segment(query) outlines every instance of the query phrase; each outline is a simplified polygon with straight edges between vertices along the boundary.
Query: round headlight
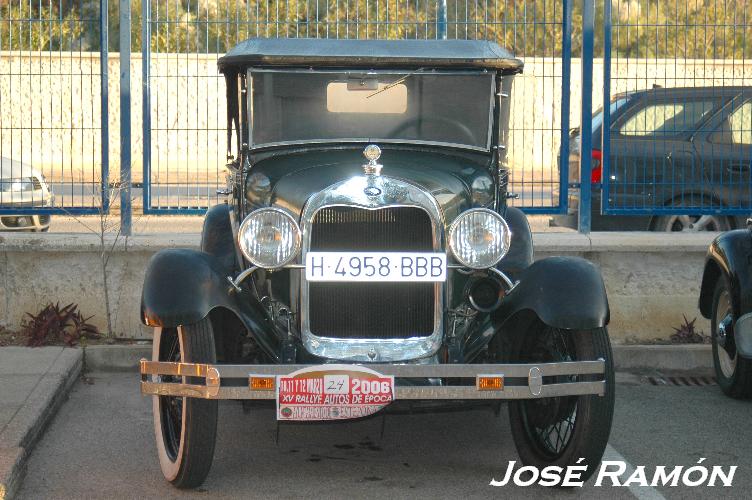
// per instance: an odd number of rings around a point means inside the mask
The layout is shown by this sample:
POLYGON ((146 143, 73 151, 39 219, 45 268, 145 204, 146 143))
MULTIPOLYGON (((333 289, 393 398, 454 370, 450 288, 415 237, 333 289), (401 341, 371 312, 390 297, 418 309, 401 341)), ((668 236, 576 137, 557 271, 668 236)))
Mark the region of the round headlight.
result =
POLYGON ((238 241, 241 252, 253 265, 267 269, 273 269, 286 265, 296 257, 300 249, 300 230, 295 220, 287 213, 279 209, 271 208, 264 208, 253 211, 246 217, 239 228, 238 241))
POLYGON ((475 269, 484 269, 494 266, 502 259, 509 249, 511 237, 511 233, 505 220, 497 213, 488 209, 471 209, 458 216, 449 229, 449 246, 456 260, 463 266, 475 269))

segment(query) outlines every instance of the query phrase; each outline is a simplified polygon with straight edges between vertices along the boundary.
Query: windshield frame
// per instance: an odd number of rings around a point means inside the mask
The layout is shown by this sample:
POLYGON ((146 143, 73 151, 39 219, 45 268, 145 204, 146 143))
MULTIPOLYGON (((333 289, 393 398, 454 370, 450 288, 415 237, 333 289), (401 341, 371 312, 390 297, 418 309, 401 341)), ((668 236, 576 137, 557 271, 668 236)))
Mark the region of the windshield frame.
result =
MULTIPOLYGON (((388 144, 417 145, 433 147, 447 147, 487 153, 491 152, 495 143, 493 136, 495 120, 495 103, 496 83, 495 72, 484 69, 453 69, 419 68, 411 69, 397 68, 391 69, 317 68, 287 68, 247 67, 246 72, 247 90, 248 94, 246 111, 248 118, 248 146, 250 151, 258 151, 273 148, 313 145, 340 144, 360 144, 373 142, 388 144), (284 141, 254 144, 253 139, 253 130, 258 118, 254 116, 253 101, 253 73, 308 73, 340 75, 345 74, 357 76, 386 74, 398 76, 398 78, 407 79, 423 74, 438 75, 466 75, 470 74, 487 75, 489 79, 487 134, 485 142, 485 147, 460 143, 456 143, 411 139, 393 139, 353 137, 345 137, 333 139, 316 139, 284 141)), ((263 119, 257 121, 263 124, 263 119)))

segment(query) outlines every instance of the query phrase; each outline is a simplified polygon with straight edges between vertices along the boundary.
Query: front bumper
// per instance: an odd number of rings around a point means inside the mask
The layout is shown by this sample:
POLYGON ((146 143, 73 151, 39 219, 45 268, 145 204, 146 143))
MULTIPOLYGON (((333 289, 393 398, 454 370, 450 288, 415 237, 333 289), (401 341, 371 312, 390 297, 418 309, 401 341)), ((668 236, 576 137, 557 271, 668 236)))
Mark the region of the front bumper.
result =
MULTIPOLYGON (((395 387, 395 400, 481 400, 532 399, 563 396, 596 395, 603 396, 605 392, 605 360, 526 364, 447 364, 439 365, 371 364, 363 365, 384 375, 394 376, 397 380, 395 387), (466 385, 404 385, 411 379, 456 379, 466 385), (503 377, 504 383, 501 389, 492 390, 480 389, 479 377, 503 377), (579 376, 587 376, 588 381, 570 380, 579 376)), ((208 399, 263 400, 273 400, 277 397, 274 389, 252 389, 250 382, 250 377, 286 375, 311 365, 214 365, 191 363, 157 362, 142 359, 140 365, 142 394, 151 395, 189 397, 208 399), (152 381, 149 376, 183 376, 183 383, 152 381), (185 377, 203 378, 203 383, 187 383, 185 377)))
POLYGON ((40 231, 49 227, 50 223, 50 215, 0 215, 0 230, 5 231, 40 231))
POLYGON ((41 190, 37 190, 29 193, 22 193, 23 196, 0 196, 0 208, 12 212, 0 214, 0 231, 41 231, 49 228, 50 222, 50 215, 46 214, 36 214, 32 212, 24 212, 28 209, 53 207, 54 203, 54 196, 41 190), (13 213, 16 209, 19 213, 13 213))

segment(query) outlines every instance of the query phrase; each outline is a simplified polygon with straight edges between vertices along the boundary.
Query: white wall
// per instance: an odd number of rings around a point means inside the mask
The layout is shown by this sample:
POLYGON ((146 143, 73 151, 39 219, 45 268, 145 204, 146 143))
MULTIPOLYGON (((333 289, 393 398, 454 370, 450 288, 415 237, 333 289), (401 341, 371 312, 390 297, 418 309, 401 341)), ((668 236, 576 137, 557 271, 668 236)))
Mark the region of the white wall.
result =
MULTIPOLYGON (((600 267, 607 289, 611 310, 610 332, 615 342, 666 338, 682 323, 684 314, 690 320, 698 316, 697 327, 708 333, 709 323, 700 317, 697 305, 706 250, 714 235, 710 233, 687 234, 639 233, 595 233, 589 236, 561 233, 534 233, 536 259, 558 254, 588 258, 600 267)), ((88 234, 5 234, 0 236, 0 324, 17 330, 26 312, 36 312, 48 302, 77 303, 85 315, 95 315, 93 322, 104 330, 106 323, 97 236, 88 234)), ((113 308, 115 336, 127 338, 149 338, 150 332, 140 324, 139 313, 141 290, 146 262, 159 249, 179 247, 198 248, 199 234, 183 235, 137 236, 120 245, 111 256, 108 272, 113 308)))

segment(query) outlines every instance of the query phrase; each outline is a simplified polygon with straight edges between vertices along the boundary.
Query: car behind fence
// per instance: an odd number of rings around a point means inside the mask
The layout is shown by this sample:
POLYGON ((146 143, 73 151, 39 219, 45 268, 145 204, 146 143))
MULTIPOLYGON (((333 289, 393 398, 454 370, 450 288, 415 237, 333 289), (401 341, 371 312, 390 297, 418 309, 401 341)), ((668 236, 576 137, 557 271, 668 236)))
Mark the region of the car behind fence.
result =
POLYGON ((511 92, 510 133, 505 139, 514 203, 530 213, 570 214, 574 225, 588 232, 592 217, 613 218, 618 229, 625 215, 642 217, 648 229, 726 228, 705 223, 712 217, 730 226, 752 211, 752 19, 752 1, 706 3, 698 0, 608 0, 452 1, 296 0, 134 1, 80 0, 76 2, 41 3, 12 0, 0 2, 0 156, 4 157, 0 193, 0 215, 9 221, 19 214, 40 215, 109 212, 111 200, 128 224, 130 212, 161 214, 198 214, 219 201, 217 189, 223 188, 226 141, 225 85, 216 68, 217 57, 243 39, 254 37, 421 39, 493 39, 526 63, 511 92), (50 189, 51 197, 30 183, 36 179, 50 189), (32 187, 21 204, 19 191, 32 187))

